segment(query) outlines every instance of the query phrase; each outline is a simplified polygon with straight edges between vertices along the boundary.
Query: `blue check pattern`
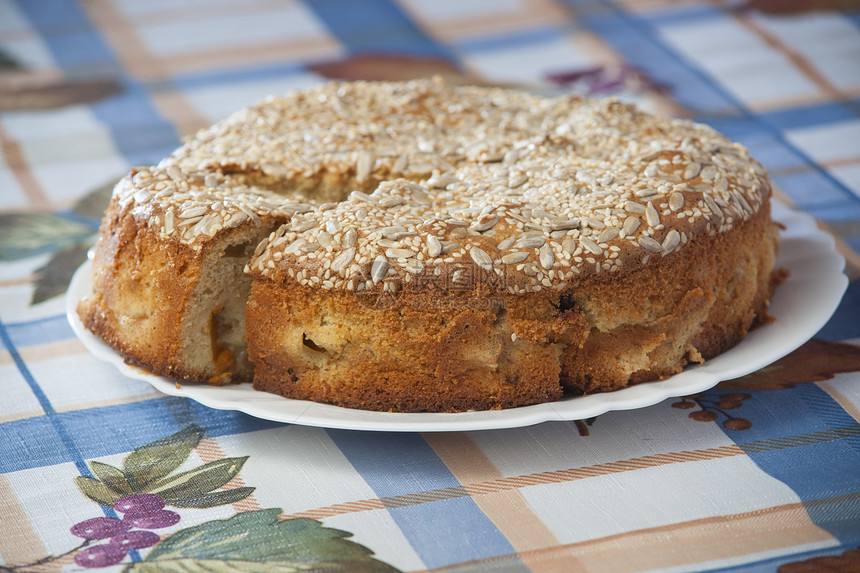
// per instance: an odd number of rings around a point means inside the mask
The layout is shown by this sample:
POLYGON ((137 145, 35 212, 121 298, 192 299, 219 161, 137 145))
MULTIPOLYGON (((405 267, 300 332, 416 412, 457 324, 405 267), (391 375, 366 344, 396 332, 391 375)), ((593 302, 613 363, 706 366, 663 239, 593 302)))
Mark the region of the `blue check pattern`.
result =
MULTIPOLYGON (((805 565, 860 567, 860 473, 860 287, 853 281, 834 316, 809 345, 776 368, 693 397, 577 422, 553 422, 525 428, 474 432, 385 433, 313 428, 271 422, 161 394, 92 357, 76 339, 65 316, 64 281, 98 231, 99 214, 87 205, 131 166, 156 163, 181 143, 181 137, 269 94, 316 85, 346 70, 361 77, 368 62, 385 62, 391 79, 408 76, 412 66, 432 62, 447 75, 553 93, 575 92, 622 97, 652 111, 701 120, 745 145, 769 170, 779 199, 815 217, 834 237, 852 278, 860 272, 860 10, 769 12, 767 2, 734 3, 613 0, 519 1, 341 0, 142 2, 130 0, 0 0, 0 207, 0 530, 0 571, 81 570, 77 557, 93 543, 76 538, 69 528, 87 518, 119 519, 117 511, 86 496, 75 478, 103 479, 104 463, 120 469, 133 452, 190 428, 201 428, 204 436, 178 471, 188 471, 225 459, 248 458, 218 488, 254 487, 245 499, 210 507, 174 508, 182 520, 158 532, 159 546, 128 550, 121 562, 100 567, 105 572, 145 566, 189 530, 204 532, 236 515, 278 507, 281 521, 309 519, 346 536, 374 560, 345 562, 342 553, 308 542, 318 561, 337 562, 342 570, 493 571, 772 571, 805 565)), ((274 541, 251 557, 251 546, 230 554, 245 567, 279 564, 286 546, 274 541)))

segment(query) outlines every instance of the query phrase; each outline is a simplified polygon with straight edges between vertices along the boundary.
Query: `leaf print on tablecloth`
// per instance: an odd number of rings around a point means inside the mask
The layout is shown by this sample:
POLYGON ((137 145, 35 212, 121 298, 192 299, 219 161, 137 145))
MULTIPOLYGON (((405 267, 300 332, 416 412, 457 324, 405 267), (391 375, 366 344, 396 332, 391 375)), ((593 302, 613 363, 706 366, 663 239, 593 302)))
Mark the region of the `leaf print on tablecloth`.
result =
POLYGON ((76 202, 72 209, 75 214, 92 220, 96 222, 101 220, 109 204, 114 188, 120 179, 114 179, 93 189, 76 202))
POLYGON ((201 465, 186 471, 176 473, 200 442, 205 431, 197 426, 191 425, 170 436, 135 449, 125 457, 121 469, 98 461, 89 462, 94 478, 79 475, 75 481, 82 493, 97 503, 112 507, 118 499, 135 494, 149 494, 159 496, 167 505, 186 508, 207 508, 234 503, 245 498, 255 490, 251 487, 239 487, 225 490, 221 489, 239 473, 248 457, 225 458, 201 465))
POLYGON ((200 497, 218 489, 226 484, 237 475, 248 458, 247 457, 229 458, 214 461, 185 472, 168 476, 163 479, 148 485, 146 491, 163 497, 169 504, 181 507, 197 507, 197 501, 200 497))
POLYGON ((226 519, 211 520, 169 533, 164 531, 182 522, 179 512, 166 509, 168 505, 178 508, 208 508, 234 503, 249 496, 256 488, 250 487, 221 488, 237 477, 248 457, 223 458, 179 472, 202 440, 205 430, 193 424, 169 436, 137 448, 124 457, 121 468, 94 460, 88 463, 94 477, 78 476, 75 481, 82 493, 105 507, 104 516, 87 517, 70 527, 69 533, 84 540, 68 551, 19 565, 0 565, 0 573, 22 573, 37 567, 55 567, 71 556, 78 566, 89 569, 118 565, 130 558, 124 569, 125 573, 186 572, 261 573, 295 571, 397 573, 396 569, 374 558, 372 550, 348 539, 353 533, 326 527, 318 520, 303 518, 285 518, 280 508, 242 511, 226 519))
POLYGON ((716 388, 723 390, 776 390, 793 388, 796 384, 823 381, 831 379, 838 373, 860 371, 860 346, 844 343, 812 339, 796 350, 774 363, 748 375, 719 383, 716 388))
POLYGON ((157 545, 142 561, 130 564, 124 569, 125 573, 154 573, 166 571, 201 572, 229 572, 306 571, 345 572, 353 571, 374 572, 396 572, 394 568, 373 558, 370 549, 346 539, 352 534, 340 530, 324 527, 319 521, 303 518, 280 520, 281 508, 271 508, 262 510, 242 512, 223 520, 214 520, 178 531, 157 545))
POLYGON ((94 103, 122 92, 124 87, 115 79, 69 80, 59 73, 22 71, 17 70, 5 74, 4 80, 0 85, 0 111, 42 110, 59 108, 73 105, 94 103))
POLYGON ((91 245, 91 241, 87 241, 54 252, 46 264, 35 270, 36 281, 34 290, 32 294, 30 304, 35 305, 65 293, 68 289, 72 277, 77 269, 87 258, 87 252, 91 245))
POLYGON ((9 261, 50 254, 49 261, 34 271, 35 283, 30 302, 31 306, 64 294, 68 289, 73 274, 86 259, 88 250, 95 242, 100 221, 109 202, 116 180, 94 189, 78 200, 71 210, 58 213, 18 213, 0 214, 0 261, 9 261))
POLYGON ((92 237, 95 232, 93 226, 50 213, 37 213, 12 213, 0 214, 0 261, 13 261, 44 254, 72 246, 92 237))
POLYGON ((203 437, 204 429, 194 425, 190 425, 172 435, 135 449, 123 460, 123 471, 131 476, 131 483, 136 487, 143 487, 152 482, 163 478, 179 468, 186 461, 203 437))
POLYGON ((128 481, 127 477, 123 471, 108 464, 96 461, 90 461, 90 467, 94 475, 106 486, 113 491, 124 494, 132 494, 134 490, 128 481))
POLYGON ((18 60, 13 55, 9 54, 7 50, 0 50, 0 72, 19 71, 23 68, 18 60))

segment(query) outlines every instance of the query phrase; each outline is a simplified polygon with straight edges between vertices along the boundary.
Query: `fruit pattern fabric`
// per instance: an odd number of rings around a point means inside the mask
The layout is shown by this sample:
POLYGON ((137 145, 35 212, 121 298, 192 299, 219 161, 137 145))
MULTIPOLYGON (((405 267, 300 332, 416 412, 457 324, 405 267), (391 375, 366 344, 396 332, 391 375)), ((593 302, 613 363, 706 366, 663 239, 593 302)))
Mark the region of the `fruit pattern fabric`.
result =
POLYGON ((284 519, 279 508, 242 512, 224 520, 212 520, 164 534, 158 531, 180 524, 181 512, 165 508, 168 503, 178 508, 203 508, 226 504, 246 498, 255 490, 251 487, 220 488, 237 476, 246 458, 217 460, 185 471, 179 471, 203 437, 205 429, 191 425, 170 436, 136 449, 124 458, 122 469, 95 461, 90 464, 96 478, 82 477, 76 480, 81 493, 101 505, 104 516, 86 518, 70 527, 71 534, 83 540, 80 545, 61 555, 47 556, 35 563, 0 566, 3 573, 23 572, 72 556, 75 564, 88 569, 97 569, 128 562, 124 572, 156 571, 173 568, 214 571, 299 570, 394 572, 395 568, 373 558, 370 550, 350 540, 351 533, 325 527, 319 521, 301 518, 284 519))
POLYGON ((337 570, 472 573, 487 571, 857 571, 860 567, 860 188, 857 97, 860 92, 860 6, 856 0, 716 2, 544 2, 441 2, 413 0, 170 3, 109 0, 8 0, 0 3, 0 384, 0 573, 337 570), (435 75, 457 82, 526 87, 544 92, 617 96, 659 113, 705 122, 739 141, 768 168, 779 200, 807 213, 832 232, 852 283, 839 309, 817 338, 773 366, 703 393, 594 419, 496 431, 410 434, 369 433, 276 424, 162 395, 100 363, 78 343, 66 320, 63 296, 94 240, 114 182, 133 166, 154 164, 178 146, 182 138, 263 97, 332 80, 402 80, 435 75), (180 516, 174 525, 158 527, 148 514, 165 511, 180 516), (152 495, 142 508, 121 500, 152 495))

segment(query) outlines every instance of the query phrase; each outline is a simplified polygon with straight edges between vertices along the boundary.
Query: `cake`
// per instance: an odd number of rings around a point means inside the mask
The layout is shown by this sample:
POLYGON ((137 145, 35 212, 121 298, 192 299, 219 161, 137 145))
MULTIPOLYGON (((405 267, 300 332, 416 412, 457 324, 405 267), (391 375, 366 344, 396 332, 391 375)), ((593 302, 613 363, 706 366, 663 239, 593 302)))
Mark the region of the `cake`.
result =
POLYGON ((250 381, 257 390, 364 410, 452 412, 513 407, 616 389, 669 376, 731 348, 767 316, 779 236, 770 216, 771 187, 766 173, 742 145, 690 120, 661 118, 614 99, 597 100, 574 96, 546 98, 511 89, 449 85, 437 78, 407 82, 334 83, 264 100, 198 133, 158 165, 133 169, 117 186, 102 225, 93 263, 93 293, 78 305, 82 323, 130 360, 176 380, 221 384, 250 381))

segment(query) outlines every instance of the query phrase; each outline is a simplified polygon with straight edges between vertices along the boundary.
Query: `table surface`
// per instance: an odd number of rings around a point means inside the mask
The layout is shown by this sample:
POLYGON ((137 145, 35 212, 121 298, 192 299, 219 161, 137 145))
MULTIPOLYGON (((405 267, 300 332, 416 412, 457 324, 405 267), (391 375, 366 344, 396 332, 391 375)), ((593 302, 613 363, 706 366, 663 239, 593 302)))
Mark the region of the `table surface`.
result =
POLYGON ((113 182, 132 166, 155 163, 178 145, 182 137, 264 96, 338 79, 399 79, 440 73, 454 81, 511 85, 542 92, 617 96, 653 111, 705 121, 745 145, 768 168, 780 199, 814 217, 834 237, 853 280, 860 266, 860 11, 852 0, 822 0, 729 2, 490 0, 271 1, 0 0, 0 531, 0 571, 144 570, 288 571, 294 566, 327 571, 805 571, 827 566, 857 571, 860 560, 860 288, 852 281, 833 318, 813 339, 772 366, 697 395, 583 420, 471 432, 371 432, 277 423, 163 394, 88 353, 66 320, 63 295, 93 240, 113 182))

